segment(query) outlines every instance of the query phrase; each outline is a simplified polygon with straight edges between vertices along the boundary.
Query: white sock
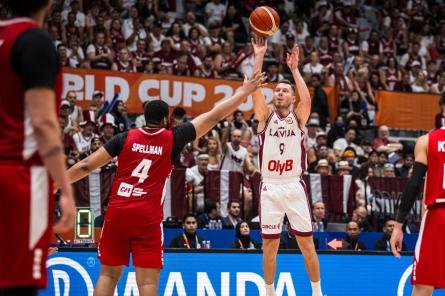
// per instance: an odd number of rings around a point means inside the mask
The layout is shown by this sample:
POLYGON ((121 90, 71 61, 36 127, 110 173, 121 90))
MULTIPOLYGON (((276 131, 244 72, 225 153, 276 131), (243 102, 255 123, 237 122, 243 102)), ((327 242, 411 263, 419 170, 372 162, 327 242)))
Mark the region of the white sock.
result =
POLYGON ((321 288, 321 281, 316 282, 312 282, 311 280, 312 294, 312 296, 323 296, 321 288))
POLYGON ((273 283, 269 285, 267 284, 265 284, 266 292, 266 296, 276 296, 274 288, 274 284, 273 283))

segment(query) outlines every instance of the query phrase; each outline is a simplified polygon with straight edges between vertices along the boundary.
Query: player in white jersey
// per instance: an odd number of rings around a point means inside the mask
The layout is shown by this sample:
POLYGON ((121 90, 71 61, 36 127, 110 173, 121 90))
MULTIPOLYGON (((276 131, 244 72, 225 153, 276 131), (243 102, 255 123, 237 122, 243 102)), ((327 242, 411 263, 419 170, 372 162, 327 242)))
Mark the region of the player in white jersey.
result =
MULTIPOLYGON (((272 106, 267 106, 262 90, 258 89, 252 94, 255 114, 259 121, 258 132, 260 148, 259 159, 262 180, 260 191, 260 217, 261 233, 263 240, 263 268, 266 287, 266 296, 275 296, 274 285, 274 280, 276 269, 276 257, 279 246, 281 229, 284 216, 287 215, 290 223, 291 232, 295 234, 298 245, 304 257, 306 269, 312 284, 312 296, 322 296, 318 258, 316 253, 312 235, 311 212, 305 185, 301 177, 306 167, 306 155, 304 145, 304 134, 302 130, 305 126, 311 112, 311 99, 309 91, 298 69, 299 55, 299 48, 296 44, 287 58, 287 63, 292 73, 296 86, 294 91, 290 82, 286 81, 279 82, 274 91, 272 106), (299 102, 295 106, 296 94, 299 98, 299 102)), ((254 72, 262 69, 264 55, 267 49, 267 40, 260 37, 254 37, 252 41, 255 54, 254 72)))

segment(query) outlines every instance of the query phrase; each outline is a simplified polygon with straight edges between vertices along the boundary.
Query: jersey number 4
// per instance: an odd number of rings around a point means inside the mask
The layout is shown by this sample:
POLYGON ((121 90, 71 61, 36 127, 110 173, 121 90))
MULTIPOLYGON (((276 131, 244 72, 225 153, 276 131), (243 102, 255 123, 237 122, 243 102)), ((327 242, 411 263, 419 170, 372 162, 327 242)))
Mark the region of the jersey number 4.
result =
POLYGON ((130 176, 139 178, 138 182, 141 183, 143 183, 148 176, 148 172, 151 166, 152 162, 152 160, 147 159, 143 159, 136 167, 132 172, 130 176))

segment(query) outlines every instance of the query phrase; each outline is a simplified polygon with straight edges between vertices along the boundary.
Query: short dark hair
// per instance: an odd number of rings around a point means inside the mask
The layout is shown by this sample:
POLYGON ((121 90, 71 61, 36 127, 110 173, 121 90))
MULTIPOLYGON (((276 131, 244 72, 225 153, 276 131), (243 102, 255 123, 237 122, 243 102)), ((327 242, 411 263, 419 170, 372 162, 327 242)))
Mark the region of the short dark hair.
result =
POLYGON ((216 201, 215 201, 211 199, 206 199, 205 202, 205 213, 209 214, 210 213, 214 210, 217 210, 217 206, 216 201))
POLYGON ((186 114, 186 110, 184 108, 180 107, 175 107, 172 112, 172 117, 179 118, 183 118, 186 114))
POLYGON ((156 124, 160 124, 164 118, 168 119, 169 115, 169 108, 168 104, 161 100, 153 100, 146 104, 144 108, 144 115, 146 123, 156 124))
POLYGON ((196 220, 194 221, 197 221, 197 218, 195 214, 191 213, 186 213, 188 214, 185 214, 182 220, 182 223, 185 223, 186 219, 192 217, 196 220))
POLYGON ((230 200, 228 203, 227 208, 229 209, 233 203, 238 203, 240 206, 241 204, 240 200, 230 200))
POLYGON ((30 16, 34 13, 47 6, 48 5, 50 0, 7 0, 7 4, 8 6, 11 10, 14 15, 19 16, 30 16))

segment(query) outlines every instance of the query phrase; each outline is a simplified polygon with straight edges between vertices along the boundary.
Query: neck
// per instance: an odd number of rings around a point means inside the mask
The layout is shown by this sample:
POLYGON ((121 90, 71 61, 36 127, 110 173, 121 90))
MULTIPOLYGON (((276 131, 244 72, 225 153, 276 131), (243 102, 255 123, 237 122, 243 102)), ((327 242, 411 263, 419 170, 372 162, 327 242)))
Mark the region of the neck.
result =
POLYGON ((43 27, 46 13, 46 9, 40 9, 40 10, 31 15, 31 19, 33 19, 38 25, 41 29, 43 27))
POLYGON ((279 107, 275 106, 276 111, 283 117, 284 117, 288 116, 290 112, 289 107, 279 107))
POLYGON ((88 137, 92 135, 92 132, 90 132, 82 131, 82 135, 85 137, 88 137))

